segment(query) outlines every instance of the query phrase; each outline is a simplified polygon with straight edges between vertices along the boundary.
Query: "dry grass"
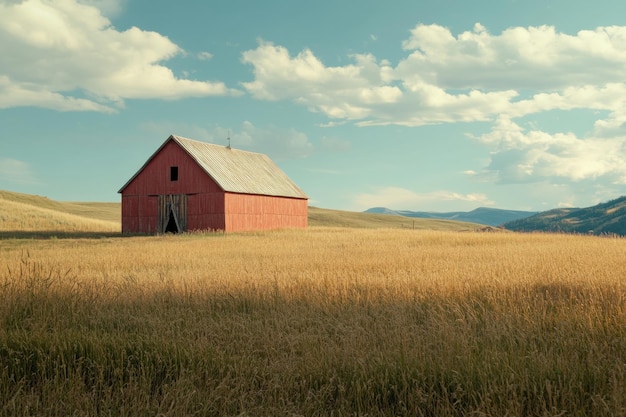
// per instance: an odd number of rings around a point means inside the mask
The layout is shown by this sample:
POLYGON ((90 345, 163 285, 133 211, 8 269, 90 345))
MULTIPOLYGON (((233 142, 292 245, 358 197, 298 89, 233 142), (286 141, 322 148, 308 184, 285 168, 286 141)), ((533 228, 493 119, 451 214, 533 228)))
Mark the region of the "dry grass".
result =
POLYGON ((398 228, 416 230, 435 230, 458 231, 475 231, 487 227, 480 224, 440 219, 431 219, 413 218, 396 215, 365 213, 326 209, 309 206, 308 215, 309 226, 372 228, 398 228))
MULTIPOLYGON (((52 200, 46 197, 1 190, 0 191, 0 206, 4 204, 4 201, 10 201, 36 207, 74 215, 87 218, 119 223, 121 220, 121 207, 120 203, 106 202, 63 202, 52 200)), ((26 211, 29 208, 25 207, 26 211)))
MULTIPOLYGON (((59 202, 45 197, 0 190, 0 238, 8 236, 33 236, 38 237, 59 235, 75 237, 81 234, 87 234, 119 232, 121 219, 121 203, 73 202, 59 202)), ((400 228, 416 230, 430 229, 435 230, 473 231, 485 227, 478 224, 446 220, 428 219, 416 219, 400 216, 353 212, 309 207, 309 226, 373 228, 400 228)))
POLYGON ((498 233, 469 233, 380 229, 311 228, 307 230, 235 235, 198 235, 89 239, 0 241, 0 313, 0 415, 368 415, 447 416, 484 415, 503 416, 553 415, 626 416, 626 240, 586 236, 498 233))
POLYGON ((0 191, 0 237, 28 235, 30 233, 44 234, 101 233, 119 233, 121 228, 119 220, 112 219, 112 203, 60 203, 40 197, 24 195, 0 191))

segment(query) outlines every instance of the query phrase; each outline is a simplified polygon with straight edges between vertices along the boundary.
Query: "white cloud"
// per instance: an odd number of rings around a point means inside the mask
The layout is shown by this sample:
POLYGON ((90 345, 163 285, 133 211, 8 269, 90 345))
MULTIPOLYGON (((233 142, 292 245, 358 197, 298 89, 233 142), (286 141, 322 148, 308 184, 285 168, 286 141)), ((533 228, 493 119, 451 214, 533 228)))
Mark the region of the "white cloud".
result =
POLYGON ((127 0, 78 0, 79 3, 92 6, 97 8, 101 11, 103 15, 111 17, 118 16, 122 11, 124 7, 127 0))
POLYGON ((234 94, 224 84, 177 78, 170 69, 161 63, 183 52, 181 48, 159 33, 142 30, 136 27, 123 31, 116 30, 96 6, 113 10, 122 3, 114 0, 91 1, 59 0, 54 2, 42 0, 26 0, 22 2, 0 2, 0 54, 3 58, 0 62, 0 93, 3 108, 30 105, 65 110, 80 110, 113 111, 116 106, 122 106, 125 99, 144 99, 151 98, 174 99, 203 96, 234 94))
POLYGON ((89 111, 112 112, 112 108, 106 105, 100 104, 94 101, 86 99, 65 96, 59 93, 49 91, 44 88, 39 89, 35 86, 27 86, 23 87, 18 84, 12 82, 8 77, 0 75, 0 109, 21 106, 31 106, 49 108, 61 111, 89 111))
POLYGON ((197 54, 198 59, 207 61, 212 59, 214 55, 208 52, 204 51, 197 54))
POLYGON ((9 184, 22 185, 31 185, 39 183, 33 171, 28 163, 22 161, 9 158, 0 158, 0 177, 2 181, 9 184))
POLYGON ((476 24, 473 31, 466 31, 454 37, 449 29, 436 25, 417 25, 411 32, 411 37, 403 43, 403 48, 412 53, 397 66, 398 77, 406 82, 425 82, 452 89, 476 88, 489 90, 524 89, 539 90, 564 88, 573 85, 602 84, 622 81, 626 62, 626 27, 611 26, 582 31, 574 35, 559 33, 551 26, 527 27, 516 27, 505 30, 499 35, 491 35, 481 24, 476 24))
POLYGON ((242 84, 255 98, 267 100, 290 100, 307 107, 312 111, 321 112, 333 119, 358 120, 360 125, 393 124, 413 126, 447 122, 486 120, 507 106, 518 93, 512 90, 492 92, 483 92, 475 89, 463 93, 453 94, 434 84, 402 81, 395 76, 398 71, 393 69, 387 60, 378 61, 371 55, 353 55, 354 64, 338 67, 327 67, 309 50, 304 50, 294 57, 283 47, 262 41, 257 49, 244 52, 242 61, 254 67, 255 80, 242 84))
POLYGON ((439 123, 490 121, 501 115, 516 117, 556 109, 598 109, 626 114, 626 86, 623 75, 626 71, 626 26, 600 27, 571 35, 557 32, 552 26, 510 28, 497 35, 492 35, 479 23, 473 29, 454 36, 447 28, 437 25, 417 25, 402 46, 408 53, 395 67, 387 60, 378 60, 371 55, 354 55, 352 64, 333 67, 327 66, 310 50, 303 50, 293 57, 286 48, 262 41, 257 48, 243 53, 243 62, 252 65, 255 80, 242 84, 255 98, 265 100, 289 100, 336 120, 352 120, 361 125, 379 125, 392 124, 415 126, 439 123))
POLYGON ((609 83, 597 86, 589 85, 575 86, 567 87, 558 92, 541 92, 534 95, 529 99, 520 100, 511 104, 506 110, 501 113, 511 117, 520 117, 525 115, 553 110, 589 109, 594 110, 606 110, 614 112, 616 114, 626 114, 626 84, 622 83, 609 83))
POLYGON ((373 105, 384 103, 394 103, 401 99, 402 93, 398 87, 389 84, 389 68, 386 62, 376 62, 372 55, 354 55, 355 64, 342 67, 327 67, 309 50, 305 50, 292 58, 284 47, 276 46, 267 42, 261 42, 257 49, 243 52, 243 62, 254 66, 255 81, 243 83, 244 87, 257 99, 272 100, 292 100, 313 110, 323 112, 332 118, 347 119, 361 119, 371 116, 373 105))
POLYGON ((377 189, 373 192, 369 193, 361 193, 355 196, 354 201, 359 210, 364 210, 374 207, 384 207, 396 210, 429 211, 436 211, 440 209, 441 203, 445 203, 445 207, 457 207, 449 211, 460 210, 473 209, 479 206, 488 206, 494 204, 484 194, 476 193, 465 194, 447 191, 437 191, 426 193, 419 193, 403 188, 390 186, 377 189))
POLYGON ((548 178, 556 177, 569 181, 580 181, 603 177, 613 183, 626 183, 626 136, 610 137, 594 137, 580 138, 572 133, 561 133, 551 134, 538 130, 527 131, 504 115, 497 122, 491 132, 482 135, 479 140, 492 146, 491 161, 485 173, 496 177, 498 182, 506 183, 543 181, 548 178))
MULTIPOLYGON (((243 62, 252 66, 255 79, 243 85, 255 98, 265 100, 287 100, 324 114, 330 119, 326 127, 348 122, 362 126, 394 124, 408 126, 479 121, 493 123, 491 130, 477 137, 490 151, 487 165, 466 170, 465 174, 474 178, 503 183, 564 183, 571 196, 584 184, 590 190, 603 184, 613 184, 602 195, 620 190, 626 182, 626 26, 600 27, 571 34, 559 32, 552 26, 514 27, 494 35, 477 23, 472 30, 455 34, 443 26, 419 24, 402 45, 407 55, 394 64, 370 55, 353 55, 351 64, 340 66, 327 66, 309 49, 292 55, 285 47, 265 42, 243 54, 243 62), (568 112, 574 110, 581 111, 595 119, 588 132, 575 131, 565 123, 549 122, 551 132, 544 131, 532 119, 524 124, 518 119, 552 111, 568 112)), ((418 194, 406 189, 389 187, 357 196, 357 202, 364 208, 379 205, 409 209, 457 195, 453 193, 418 194)), ((570 201, 566 194, 561 201, 570 201)))

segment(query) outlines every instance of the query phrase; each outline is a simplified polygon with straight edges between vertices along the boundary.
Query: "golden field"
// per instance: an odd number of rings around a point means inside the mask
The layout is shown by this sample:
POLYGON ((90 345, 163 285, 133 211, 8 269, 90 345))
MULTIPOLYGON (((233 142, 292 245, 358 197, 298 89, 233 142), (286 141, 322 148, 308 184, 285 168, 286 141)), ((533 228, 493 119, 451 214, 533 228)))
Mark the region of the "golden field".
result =
POLYGON ((90 236, 106 234, 119 234, 121 227, 120 203, 97 203, 59 202, 43 197, 0 190, 0 238, 11 238, 63 236, 90 236))
POLYGON ((104 233, 86 238, 49 236, 45 239, 5 235, 0 244, 0 415, 50 415, 365 416, 401 415, 410 416, 555 416, 560 415, 617 416, 626 414, 626 239, 550 234, 484 233, 468 231, 354 228, 313 226, 306 230, 240 234, 198 234, 146 237, 119 237, 104 233))

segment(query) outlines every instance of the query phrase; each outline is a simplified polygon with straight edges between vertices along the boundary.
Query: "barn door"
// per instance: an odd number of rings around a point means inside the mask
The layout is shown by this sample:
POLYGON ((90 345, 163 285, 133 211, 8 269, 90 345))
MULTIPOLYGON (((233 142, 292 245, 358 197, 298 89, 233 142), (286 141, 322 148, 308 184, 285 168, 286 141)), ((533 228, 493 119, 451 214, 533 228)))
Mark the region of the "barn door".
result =
POLYGON ((177 233, 187 231, 187 195, 181 194, 179 195, 158 195, 158 215, 159 233, 177 233))

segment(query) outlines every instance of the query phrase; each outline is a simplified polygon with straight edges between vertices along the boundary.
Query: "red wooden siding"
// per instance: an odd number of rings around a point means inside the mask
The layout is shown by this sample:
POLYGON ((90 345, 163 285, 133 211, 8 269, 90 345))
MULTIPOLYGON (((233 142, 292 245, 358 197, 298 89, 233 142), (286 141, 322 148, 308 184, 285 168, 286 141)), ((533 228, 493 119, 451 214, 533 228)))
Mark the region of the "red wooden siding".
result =
POLYGON ((221 193, 222 191, 192 158, 174 142, 170 140, 152 159, 143 169, 141 173, 123 190, 123 195, 140 195, 195 194, 216 192, 221 193), (178 167, 178 181, 170 181, 170 169, 173 165, 178 167))
POLYGON ((198 165, 195 161, 174 142, 169 142, 148 163, 143 169, 125 188, 122 192, 122 233, 158 233, 158 195, 173 195, 184 194, 188 195, 187 220, 187 230, 211 230, 224 229, 223 210, 224 193, 198 165), (170 169, 173 165, 178 167, 178 181, 170 181, 170 169))
POLYGON ((226 231, 237 231, 266 230, 284 228, 307 228, 308 207, 307 200, 302 199, 257 195, 227 193, 225 206, 226 218, 226 231))
POLYGON ((282 197, 224 192, 220 187, 194 159, 174 141, 169 141, 152 157, 135 177, 121 189, 122 199, 122 233, 159 233, 163 227, 163 219, 159 222, 159 196, 176 195, 186 196, 186 230, 209 230, 240 231, 265 230, 283 228, 307 228, 308 199, 304 198, 282 197), (174 166, 178 167, 178 181, 170 181, 170 168, 174 166))
POLYGON ((188 230, 225 230, 224 217, 224 192, 220 193, 209 193, 193 195, 189 195, 188 206, 188 230))
POLYGON ((157 196, 130 196, 122 194, 122 233, 153 233, 157 232, 158 222, 158 205, 157 196))

